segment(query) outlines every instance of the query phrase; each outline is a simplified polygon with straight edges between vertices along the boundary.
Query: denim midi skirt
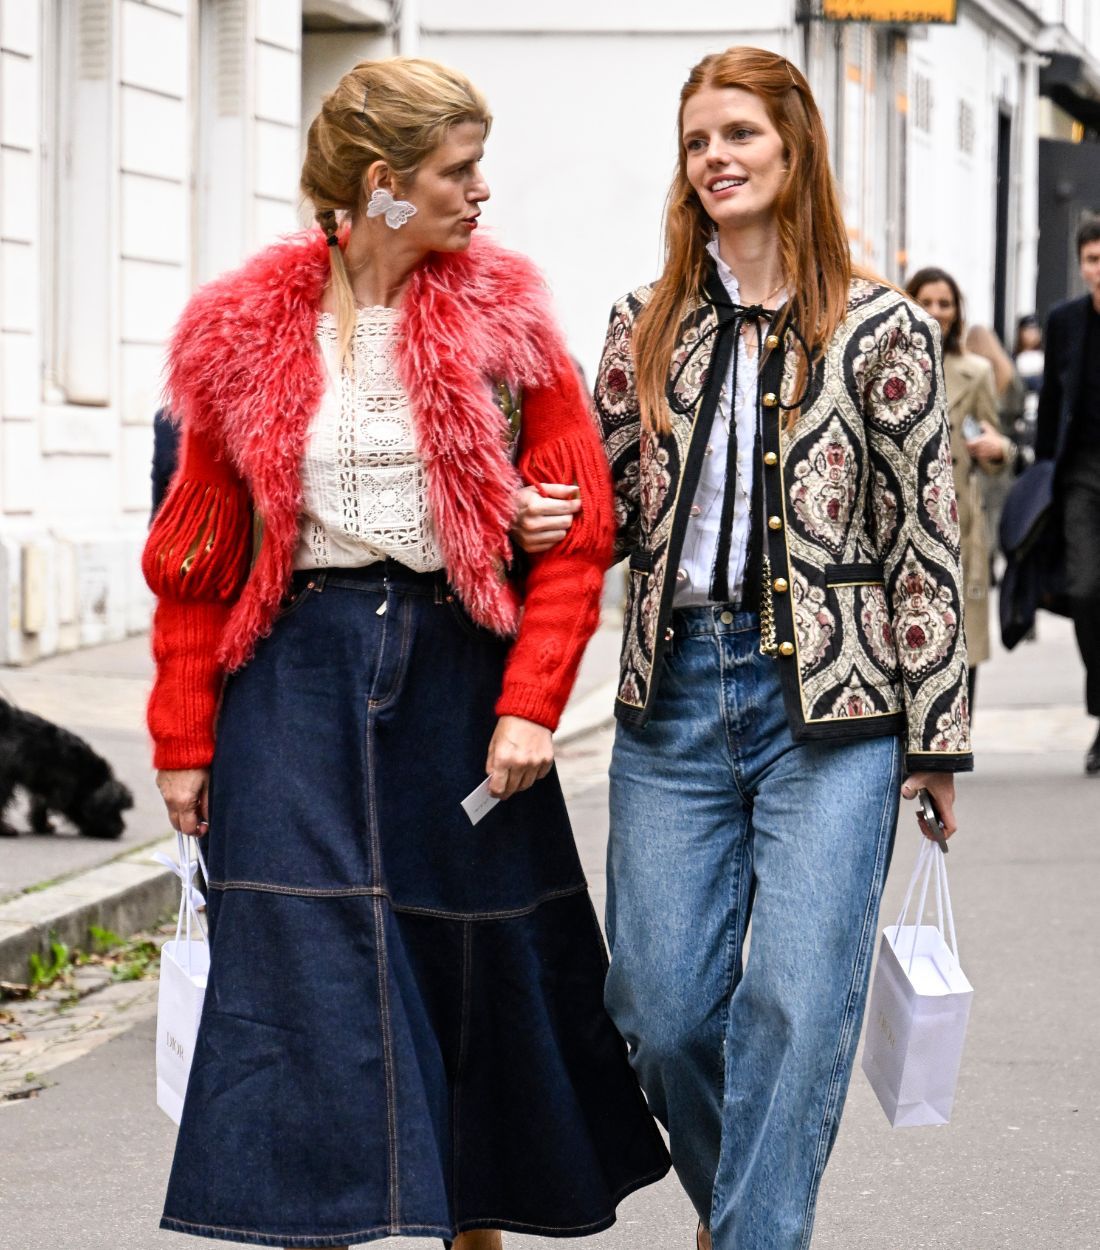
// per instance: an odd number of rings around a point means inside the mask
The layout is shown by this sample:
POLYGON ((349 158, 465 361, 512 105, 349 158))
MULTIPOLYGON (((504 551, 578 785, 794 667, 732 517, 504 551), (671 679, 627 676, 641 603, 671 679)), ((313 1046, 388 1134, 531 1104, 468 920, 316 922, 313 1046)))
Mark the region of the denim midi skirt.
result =
POLYGON ((161 1227, 222 1240, 282 1247, 340 1246, 391 1236, 453 1237, 465 1229, 492 1227, 544 1235, 586 1235, 612 1224, 619 1199, 668 1171, 668 1157, 602 1002, 606 958, 555 772, 471 825, 459 802, 481 782, 508 645, 472 623, 439 575, 416 575, 388 561, 365 569, 298 574, 283 613, 251 662, 227 681, 218 721, 207 840, 212 967, 161 1227))

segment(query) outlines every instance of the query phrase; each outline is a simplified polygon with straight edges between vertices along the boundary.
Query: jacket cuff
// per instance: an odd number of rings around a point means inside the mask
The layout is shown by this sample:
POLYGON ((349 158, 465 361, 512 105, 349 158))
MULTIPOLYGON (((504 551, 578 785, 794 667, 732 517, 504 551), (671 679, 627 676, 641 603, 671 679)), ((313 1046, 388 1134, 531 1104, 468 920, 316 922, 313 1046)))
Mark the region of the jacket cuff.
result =
POLYGON ((971 772, 974 768, 973 754, 960 752, 956 753, 935 752, 925 753, 907 752, 905 762, 907 775, 918 772, 971 772))

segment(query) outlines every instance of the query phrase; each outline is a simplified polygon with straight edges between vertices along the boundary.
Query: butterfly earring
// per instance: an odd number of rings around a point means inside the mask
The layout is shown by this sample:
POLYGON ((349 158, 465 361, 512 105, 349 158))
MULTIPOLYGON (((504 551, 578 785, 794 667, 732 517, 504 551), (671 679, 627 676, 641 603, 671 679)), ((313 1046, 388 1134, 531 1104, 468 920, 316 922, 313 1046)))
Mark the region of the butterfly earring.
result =
POLYGON ((416 207, 410 202, 403 200, 395 200, 392 194, 386 189, 380 187, 372 192, 367 205, 367 218, 384 215, 387 226, 395 230, 406 224, 417 211, 416 207))

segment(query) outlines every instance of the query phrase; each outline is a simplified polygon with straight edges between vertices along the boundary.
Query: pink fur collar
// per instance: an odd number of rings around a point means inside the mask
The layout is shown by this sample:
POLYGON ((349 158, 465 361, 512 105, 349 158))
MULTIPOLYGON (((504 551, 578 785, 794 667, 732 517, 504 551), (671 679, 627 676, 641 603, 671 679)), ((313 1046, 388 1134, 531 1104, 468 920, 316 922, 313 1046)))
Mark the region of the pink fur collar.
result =
MULTIPOLYGON (((465 254, 433 254, 412 276, 402 306, 397 364, 409 397, 432 508, 449 578, 473 619, 505 636, 515 632, 519 600, 504 575, 512 554, 508 536, 518 479, 508 453, 505 422, 492 396, 492 378, 531 388, 551 381, 565 353, 540 275, 529 261, 479 236, 465 254)), ((268 630, 289 580, 301 506, 300 462, 325 383, 315 335, 320 298, 328 275, 327 247, 320 231, 309 231, 274 244, 237 270, 204 286, 188 303, 170 344, 166 393, 170 411, 228 455, 247 484, 264 525, 261 551, 227 628, 220 658, 231 670, 247 660, 258 637, 268 630)))

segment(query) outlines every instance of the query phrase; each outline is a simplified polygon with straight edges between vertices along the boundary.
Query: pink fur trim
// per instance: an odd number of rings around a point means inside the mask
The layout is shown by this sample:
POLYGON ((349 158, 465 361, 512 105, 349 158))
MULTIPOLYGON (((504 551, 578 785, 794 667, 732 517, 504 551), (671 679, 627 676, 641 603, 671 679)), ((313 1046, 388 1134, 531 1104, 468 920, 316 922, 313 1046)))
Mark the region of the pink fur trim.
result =
MULTIPOLYGON (((491 378, 530 387, 549 382, 565 358, 565 347, 552 318, 545 286, 531 262, 479 236, 465 254, 435 254, 412 276, 402 307, 397 364, 408 393, 448 576, 473 619, 503 635, 516 631, 519 601, 503 574, 512 556, 508 536, 519 479, 507 453, 504 420, 492 397, 491 378)), ((236 271, 207 284, 191 299, 179 322, 169 349, 166 395, 169 409, 186 425, 203 433, 230 459, 246 483, 265 530, 260 552, 223 637, 219 658, 230 671, 247 661, 258 638, 269 631, 290 576, 301 511, 300 466, 311 424, 324 392, 324 375, 315 335, 320 300, 329 272, 324 234, 311 230, 274 244, 236 271)))

